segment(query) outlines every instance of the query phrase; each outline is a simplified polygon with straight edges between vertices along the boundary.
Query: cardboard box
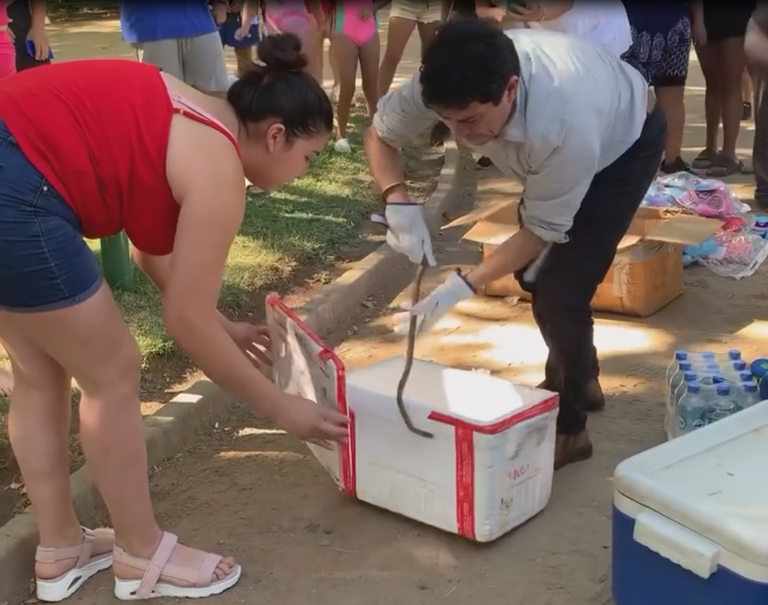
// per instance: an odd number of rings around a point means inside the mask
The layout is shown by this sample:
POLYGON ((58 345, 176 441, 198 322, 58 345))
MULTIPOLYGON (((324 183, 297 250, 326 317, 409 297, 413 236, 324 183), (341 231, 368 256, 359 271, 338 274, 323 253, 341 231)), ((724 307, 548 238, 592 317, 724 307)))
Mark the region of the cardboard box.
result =
MULTIPOLYGON (((676 209, 643 207, 638 210, 627 234, 620 242, 615 260, 592 300, 593 310, 643 317, 653 314, 683 293, 683 284, 682 246, 699 244, 721 227, 723 221, 684 214, 676 209)), ((518 230, 517 210, 518 201, 501 203, 478 209, 444 227, 448 228, 475 223, 474 227, 465 234, 463 239, 481 243, 486 257, 518 230)), ((484 292, 488 296, 518 296, 529 300, 529 295, 521 289, 514 276, 508 275, 487 285, 484 292)))

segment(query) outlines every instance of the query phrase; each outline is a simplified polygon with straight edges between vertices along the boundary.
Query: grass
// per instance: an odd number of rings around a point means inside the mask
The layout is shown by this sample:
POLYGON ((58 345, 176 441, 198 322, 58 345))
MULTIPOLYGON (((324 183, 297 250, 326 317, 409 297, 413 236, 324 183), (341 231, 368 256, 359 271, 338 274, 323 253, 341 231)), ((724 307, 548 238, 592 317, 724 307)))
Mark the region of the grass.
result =
MULTIPOLYGON (((359 140, 354 141, 353 153, 347 155, 337 154, 329 147, 316 157, 305 176, 268 195, 250 193, 242 228, 230 251, 220 302, 220 309, 236 314, 250 309, 252 292, 286 278, 296 268, 322 264, 333 260, 342 247, 353 243, 359 238, 359 228, 375 206, 375 196, 359 140)), ((136 282, 134 291, 114 293, 122 315, 137 340, 146 364, 153 357, 166 355, 175 349, 165 332, 162 320, 160 297, 154 287, 140 271, 136 270, 136 282)), ((91 243, 100 261, 98 241, 91 243)), ((361 123, 363 117, 358 115, 355 121, 361 123)))

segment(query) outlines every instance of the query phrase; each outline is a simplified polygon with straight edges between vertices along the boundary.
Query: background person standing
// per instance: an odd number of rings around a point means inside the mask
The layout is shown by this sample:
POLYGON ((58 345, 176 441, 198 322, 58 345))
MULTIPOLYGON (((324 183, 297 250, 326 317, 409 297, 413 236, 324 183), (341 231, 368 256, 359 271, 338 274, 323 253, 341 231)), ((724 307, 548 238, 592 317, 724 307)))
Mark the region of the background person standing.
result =
POLYGON ((34 67, 51 63, 49 56, 50 46, 46 30, 46 10, 47 4, 46 0, 15 0, 7 6, 9 22, 9 31, 14 39, 16 59, 16 71, 22 71, 34 67), (27 47, 28 40, 34 45, 35 55, 30 54, 27 47))
POLYGON ((756 203, 763 210, 768 210, 768 96, 768 20, 768 3, 760 2, 757 6, 748 25, 745 37, 745 54, 753 79, 754 97, 755 101, 754 112, 755 130, 754 137, 753 158, 756 186, 754 197, 756 203))
POLYGON ((138 61, 156 66, 202 92, 222 97, 228 89, 228 79, 223 49, 217 27, 206 0, 188 0, 181 2, 170 0, 158 0, 154 2, 145 2, 141 0, 122 0, 120 4, 120 19, 123 39, 136 49, 138 61))

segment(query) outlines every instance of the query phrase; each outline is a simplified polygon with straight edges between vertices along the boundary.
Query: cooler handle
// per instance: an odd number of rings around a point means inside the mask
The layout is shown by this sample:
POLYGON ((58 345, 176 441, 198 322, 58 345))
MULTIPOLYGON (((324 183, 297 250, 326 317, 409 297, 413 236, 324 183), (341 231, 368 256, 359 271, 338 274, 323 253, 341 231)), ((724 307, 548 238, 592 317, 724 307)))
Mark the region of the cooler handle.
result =
POLYGON ((637 517, 635 523, 633 537, 635 541, 664 558, 677 565, 706 580, 718 569, 720 553, 720 548, 715 544, 701 536, 674 522, 653 512, 643 511, 637 517))

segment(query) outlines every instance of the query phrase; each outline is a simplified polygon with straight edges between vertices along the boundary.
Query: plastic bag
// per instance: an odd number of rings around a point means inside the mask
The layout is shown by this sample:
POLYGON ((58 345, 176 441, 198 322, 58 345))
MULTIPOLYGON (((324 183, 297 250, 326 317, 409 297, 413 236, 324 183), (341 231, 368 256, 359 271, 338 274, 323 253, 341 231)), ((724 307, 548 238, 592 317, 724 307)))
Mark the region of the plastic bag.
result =
POLYGON ((685 172, 680 172, 657 178, 651 186, 644 199, 643 204, 648 206, 659 207, 681 207, 694 214, 709 218, 726 218, 745 214, 750 211, 750 207, 738 199, 724 182, 716 179, 704 179, 696 175, 685 172))
POLYGON ((763 263, 768 255, 768 241, 756 233, 746 230, 731 230, 721 229, 702 244, 697 251, 688 246, 684 253, 695 258, 696 262, 706 266, 716 274, 723 277, 730 277, 738 280, 753 275, 763 263))

